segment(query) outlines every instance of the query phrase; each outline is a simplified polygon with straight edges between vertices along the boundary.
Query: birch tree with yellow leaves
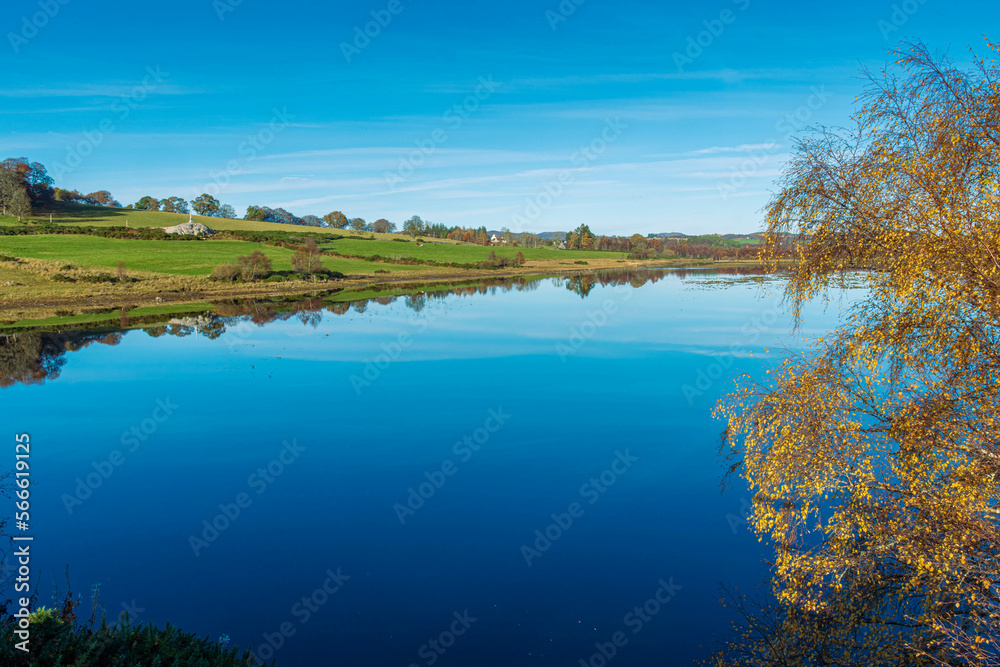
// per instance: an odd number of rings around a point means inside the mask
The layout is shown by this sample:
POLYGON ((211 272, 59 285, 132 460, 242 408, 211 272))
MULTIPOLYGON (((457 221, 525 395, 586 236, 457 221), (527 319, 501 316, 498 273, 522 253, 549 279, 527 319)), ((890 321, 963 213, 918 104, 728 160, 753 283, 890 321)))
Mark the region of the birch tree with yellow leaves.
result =
POLYGON ((772 584, 775 603, 770 613, 749 614, 744 636, 718 657, 726 665, 1000 665, 1000 194, 1000 89, 995 44, 964 68, 918 44, 906 44, 886 71, 869 75, 870 85, 848 130, 818 130, 800 142, 766 211, 769 253, 797 243, 797 262, 790 275, 786 296, 796 309, 855 270, 867 282, 868 294, 842 327, 810 352, 788 360, 758 384, 747 379, 715 409, 726 425, 723 448, 734 474, 743 478, 753 493, 750 526, 773 547, 772 584))

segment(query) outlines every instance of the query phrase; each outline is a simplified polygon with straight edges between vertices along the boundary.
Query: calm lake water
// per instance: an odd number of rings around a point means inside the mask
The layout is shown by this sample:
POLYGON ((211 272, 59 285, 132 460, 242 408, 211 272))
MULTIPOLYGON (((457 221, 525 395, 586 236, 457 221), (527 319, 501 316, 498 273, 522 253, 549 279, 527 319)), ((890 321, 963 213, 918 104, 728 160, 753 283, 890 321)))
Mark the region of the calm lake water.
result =
POLYGON ((720 489, 719 424, 709 411, 741 372, 755 375, 837 324, 839 309, 861 293, 837 292, 831 305, 814 304, 798 333, 780 302, 781 278, 768 278, 765 292, 744 277, 691 272, 642 275, 627 281, 548 279, 517 286, 373 301, 351 307, 319 303, 291 316, 255 315, 181 322, 146 333, 51 337, 40 383, 11 382, 32 374, 15 368, 1 392, 3 432, 32 434, 34 569, 40 573, 44 600, 69 565, 72 586, 85 597, 95 584, 111 618, 127 607, 139 621, 173 624, 205 636, 229 635, 234 643, 286 665, 601 665, 612 652, 614 665, 688 664, 711 653, 727 635, 731 613, 720 604, 720 584, 748 591, 765 580, 767 548, 744 528, 745 488, 720 489))

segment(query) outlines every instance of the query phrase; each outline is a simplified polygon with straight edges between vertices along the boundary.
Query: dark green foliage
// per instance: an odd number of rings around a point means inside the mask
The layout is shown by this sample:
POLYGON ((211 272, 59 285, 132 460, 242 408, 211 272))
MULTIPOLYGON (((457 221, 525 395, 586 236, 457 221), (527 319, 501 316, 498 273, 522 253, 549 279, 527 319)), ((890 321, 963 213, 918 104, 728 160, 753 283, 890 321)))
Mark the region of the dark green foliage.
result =
POLYGON ((346 238, 342 235, 332 234, 301 232, 234 230, 226 230, 215 233, 215 238, 228 238, 294 249, 301 245, 305 239, 312 238, 318 243, 325 243, 346 238))
POLYGON ((64 621, 54 614, 30 626, 32 633, 28 661, 24 661, 24 654, 13 647, 13 623, 10 617, 0 624, 4 637, 0 649, 0 665, 29 664, 33 667, 49 667, 76 665, 92 667, 141 665, 171 667, 175 665, 189 667, 249 667, 257 663, 250 651, 241 652, 236 648, 224 649, 218 642, 205 638, 200 638, 169 625, 161 629, 149 624, 144 627, 132 626, 125 617, 113 626, 104 624, 93 629, 79 626, 71 621, 64 621))
POLYGON ((144 240, 182 241, 195 241, 202 240, 198 237, 167 234, 159 228, 99 227, 64 226, 45 223, 44 224, 28 225, 0 226, 0 236, 8 236, 46 234, 86 235, 106 238, 144 240))
POLYGON ((574 264, 584 265, 588 265, 588 262, 586 261, 581 260, 578 260, 574 261, 574 264))
MULTIPOLYGON (((87 283, 115 283, 120 281, 115 276, 105 273, 100 273, 102 274, 82 276, 78 280, 87 283)), ((130 282, 135 279, 127 279, 123 282, 130 282)))

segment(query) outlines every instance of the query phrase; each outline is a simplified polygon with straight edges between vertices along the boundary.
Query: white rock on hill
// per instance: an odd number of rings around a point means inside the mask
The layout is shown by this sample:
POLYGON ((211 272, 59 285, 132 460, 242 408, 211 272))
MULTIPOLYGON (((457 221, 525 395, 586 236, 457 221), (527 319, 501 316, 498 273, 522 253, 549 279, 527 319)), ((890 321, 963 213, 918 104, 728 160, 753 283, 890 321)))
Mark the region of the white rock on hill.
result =
POLYGON ((214 231, 205 225, 200 223, 190 221, 179 225, 165 228, 163 232, 170 234, 205 236, 214 235, 214 231))

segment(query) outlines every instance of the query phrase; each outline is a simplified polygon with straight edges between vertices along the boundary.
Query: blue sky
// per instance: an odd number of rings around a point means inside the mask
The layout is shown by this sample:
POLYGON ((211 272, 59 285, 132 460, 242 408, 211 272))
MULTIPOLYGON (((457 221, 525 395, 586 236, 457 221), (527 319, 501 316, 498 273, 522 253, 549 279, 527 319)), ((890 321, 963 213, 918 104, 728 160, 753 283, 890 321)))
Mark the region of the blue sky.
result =
POLYGON ((342 210, 350 217, 401 221, 414 214, 434 222, 538 232, 571 229, 584 222, 598 233, 755 231, 795 130, 813 124, 846 125, 862 85, 860 66, 880 68, 897 42, 915 37, 964 61, 969 45, 984 53, 983 35, 999 24, 1000 8, 993 2, 922 0, 821 3, 726 0, 693 3, 512 0, 504 4, 383 0, 316 3, 249 0, 181 0, 165 3, 65 0, 7 0, 0 21, 0 153, 44 162, 61 188, 108 189, 125 205, 144 195, 193 197, 207 190, 242 213, 249 204, 285 207, 300 216, 342 210))

